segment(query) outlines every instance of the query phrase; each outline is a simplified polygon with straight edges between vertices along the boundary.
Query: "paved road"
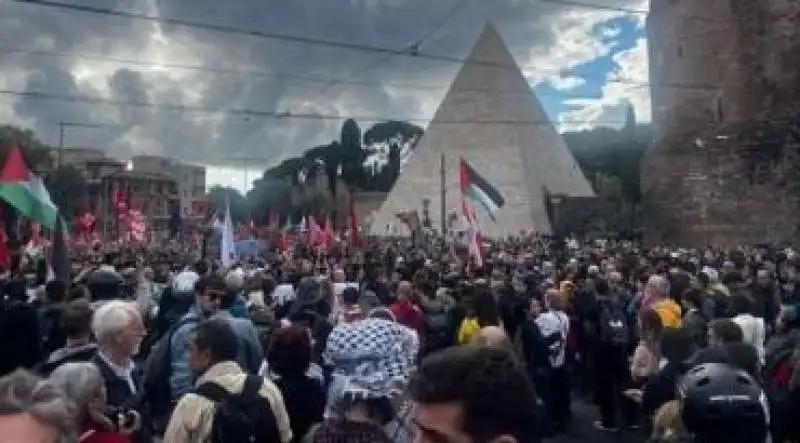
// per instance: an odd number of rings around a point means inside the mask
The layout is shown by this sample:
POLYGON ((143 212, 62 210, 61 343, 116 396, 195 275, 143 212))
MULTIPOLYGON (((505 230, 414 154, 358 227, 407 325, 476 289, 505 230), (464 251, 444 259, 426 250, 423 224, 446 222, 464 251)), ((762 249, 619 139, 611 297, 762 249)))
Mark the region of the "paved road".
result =
POLYGON ((583 401, 575 400, 572 405, 573 419, 570 431, 566 434, 560 435, 552 439, 548 439, 546 443, 641 443, 646 440, 646 436, 640 431, 626 431, 615 433, 610 433, 597 430, 592 423, 598 418, 597 408, 593 405, 589 405, 583 401))

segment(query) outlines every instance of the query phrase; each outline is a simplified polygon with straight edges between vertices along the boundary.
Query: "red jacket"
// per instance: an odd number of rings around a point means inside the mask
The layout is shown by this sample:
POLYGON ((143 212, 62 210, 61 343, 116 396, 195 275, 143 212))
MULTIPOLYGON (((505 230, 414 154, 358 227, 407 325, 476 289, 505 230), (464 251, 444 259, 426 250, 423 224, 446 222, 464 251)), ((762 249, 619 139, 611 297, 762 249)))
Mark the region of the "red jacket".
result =
POLYGON ((106 431, 95 425, 89 424, 82 427, 79 434, 78 443, 131 443, 130 438, 114 432, 106 431))
POLYGON ((396 301, 390 305, 390 309, 396 320, 400 324, 416 331, 419 335, 421 340, 423 335, 425 322, 424 319, 424 315, 420 308, 409 301, 396 301))

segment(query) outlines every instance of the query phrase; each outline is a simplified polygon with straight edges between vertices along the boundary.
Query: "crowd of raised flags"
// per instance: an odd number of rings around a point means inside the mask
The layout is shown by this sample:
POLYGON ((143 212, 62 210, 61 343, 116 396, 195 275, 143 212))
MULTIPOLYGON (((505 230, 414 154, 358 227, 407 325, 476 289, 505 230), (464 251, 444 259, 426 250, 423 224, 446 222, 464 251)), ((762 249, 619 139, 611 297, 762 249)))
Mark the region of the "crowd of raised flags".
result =
MULTIPOLYGON (((113 189, 110 198, 118 229, 111 237, 98 233, 96 216, 89 211, 74 217, 71 230, 53 202, 41 178, 31 171, 18 147, 12 145, 0 176, 0 198, 30 222, 26 249, 29 255, 42 255, 46 257, 54 276, 68 273, 68 248, 90 249, 132 246, 149 246, 153 240, 144 215, 131 201, 131 196, 121 187, 113 189)), ((316 248, 331 248, 334 244, 342 242, 357 246, 362 232, 353 203, 349 207, 347 225, 336 227, 330 215, 304 215, 296 224, 289 218, 281 228, 279 213, 271 212, 266 226, 258 226, 252 221, 234 226, 227 203, 223 214, 213 213, 206 222, 221 234, 220 255, 223 265, 231 265, 237 257, 237 242, 270 238, 280 250, 290 250, 297 241, 316 248)), ((477 215, 478 209, 493 220, 496 211, 504 206, 505 201, 498 191, 462 158, 460 170, 462 197, 458 215, 460 227, 455 228, 462 233, 471 258, 479 265, 482 261, 481 247, 484 239, 477 215)), ((207 234, 202 229, 180 235, 180 241, 200 246, 207 234)), ((415 231, 415 217, 408 218, 399 213, 397 217, 415 231)), ((6 244, 4 240, 0 245, 0 263, 7 260, 6 244)), ((5 229, 0 229, 0 235, 5 236, 5 229)))

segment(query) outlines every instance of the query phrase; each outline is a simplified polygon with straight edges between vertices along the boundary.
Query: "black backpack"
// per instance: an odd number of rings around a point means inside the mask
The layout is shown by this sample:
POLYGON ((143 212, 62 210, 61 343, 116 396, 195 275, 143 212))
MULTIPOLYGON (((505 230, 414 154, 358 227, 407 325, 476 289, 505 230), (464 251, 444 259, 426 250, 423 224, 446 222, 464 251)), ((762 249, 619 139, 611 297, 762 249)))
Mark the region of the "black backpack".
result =
POLYGON ((629 345, 631 339, 630 332, 626 316, 621 307, 609 300, 600 302, 599 323, 599 336, 601 343, 609 345, 624 347, 629 345))
POLYGON ((164 430, 172 410, 170 378, 172 365, 171 342, 174 333, 184 324, 197 323, 201 320, 196 317, 190 317, 179 321, 174 325, 153 345, 144 366, 144 386, 147 399, 151 409, 151 415, 155 419, 157 431, 164 430))
POLYGON ((232 394, 218 384, 210 382, 202 384, 195 389, 195 393, 215 403, 212 426, 211 443, 273 443, 281 441, 276 418, 269 401, 258 394, 264 381, 261 377, 248 375, 240 394, 232 394))

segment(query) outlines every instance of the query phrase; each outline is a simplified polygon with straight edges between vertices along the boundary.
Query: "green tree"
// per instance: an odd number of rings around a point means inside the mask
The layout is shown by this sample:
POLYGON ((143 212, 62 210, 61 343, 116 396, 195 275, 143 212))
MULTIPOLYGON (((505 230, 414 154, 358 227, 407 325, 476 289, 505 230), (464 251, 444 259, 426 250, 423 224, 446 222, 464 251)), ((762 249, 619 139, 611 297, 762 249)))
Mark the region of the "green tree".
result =
POLYGON ((366 155, 362 148, 360 128, 354 120, 350 119, 345 121, 342 127, 340 139, 341 151, 342 177, 345 183, 352 187, 360 187, 363 183, 365 174, 363 164, 366 155))
POLYGON ((383 167, 376 175, 375 180, 375 190, 381 192, 390 192, 400 174, 401 148, 396 144, 392 144, 389 150, 387 163, 383 167))
POLYGON ((250 216, 250 209, 247 201, 243 195, 237 190, 230 187, 214 186, 209 189, 207 196, 207 200, 213 209, 219 214, 224 214, 226 206, 226 200, 230 205, 231 217, 234 223, 239 223, 248 220, 250 216))
POLYGON ((272 214, 277 214, 282 222, 292 210, 290 194, 293 187, 289 181, 269 178, 262 178, 255 181, 253 187, 247 194, 246 199, 249 207, 252 208, 252 216, 254 220, 260 223, 265 224, 269 223, 272 214))
POLYGON ((53 171, 46 175, 44 179, 45 184, 51 195, 53 201, 69 221, 78 210, 82 208, 88 197, 88 190, 86 181, 82 173, 72 166, 64 166, 53 171))
POLYGON ((367 146, 377 143, 386 141, 396 136, 400 136, 404 142, 414 139, 419 139, 423 135, 424 131, 421 127, 408 122, 400 121, 389 121, 376 124, 364 133, 364 145, 367 146))
POLYGON ((21 148, 23 155, 31 168, 35 170, 48 170, 52 165, 52 160, 50 154, 51 148, 40 141, 31 130, 11 125, 0 125, 0 160, 5 161, 8 151, 12 145, 16 145, 21 148))

